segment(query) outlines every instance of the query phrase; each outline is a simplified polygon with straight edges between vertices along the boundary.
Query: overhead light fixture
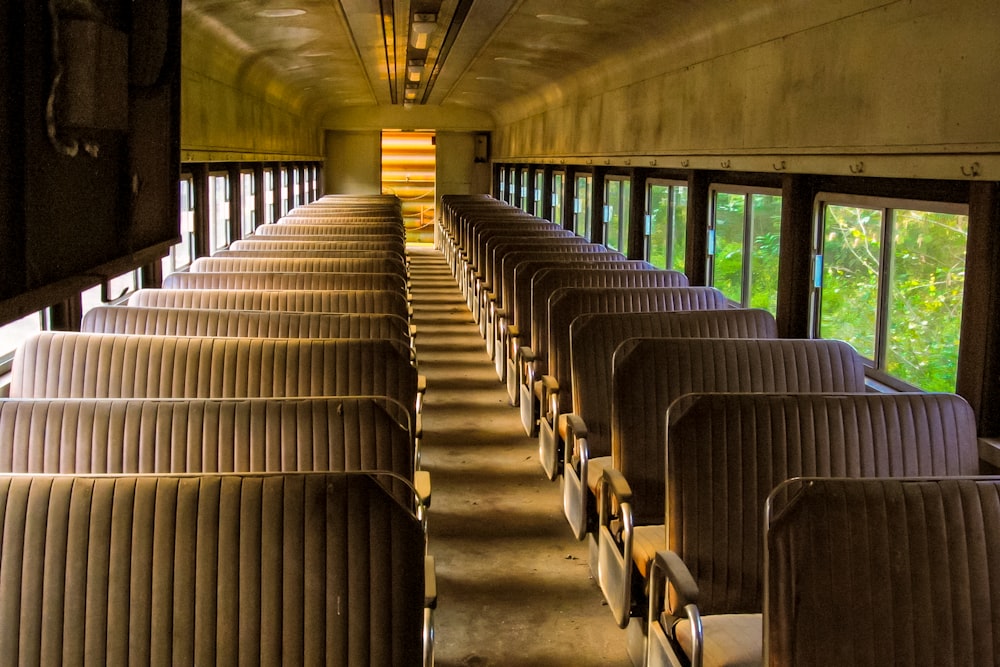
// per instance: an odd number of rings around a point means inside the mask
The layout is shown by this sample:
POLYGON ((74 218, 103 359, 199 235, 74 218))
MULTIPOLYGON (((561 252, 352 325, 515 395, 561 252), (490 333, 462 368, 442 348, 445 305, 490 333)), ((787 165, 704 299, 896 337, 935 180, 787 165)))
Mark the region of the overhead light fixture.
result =
POLYGON ((411 23, 410 45, 415 49, 422 50, 427 48, 430 34, 437 28, 437 15, 433 13, 414 13, 411 23))
POLYGON ((412 82, 419 82, 422 76, 425 64, 425 61, 421 60, 409 60, 407 64, 407 79, 412 82))
POLYGON ((582 18, 563 15, 549 14, 539 14, 535 16, 541 20, 552 23, 575 26, 581 26, 588 25, 590 22, 582 18))
POLYGON ((418 91, 415 89, 406 89, 404 95, 405 100, 412 101, 416 99, 418 91))
POLYGON ((297 8, 278 8, 274 9, 265 9, 257 11, 254 15, 260 18, 285 18, 303 15, 307 13, 305 10, 297 8))

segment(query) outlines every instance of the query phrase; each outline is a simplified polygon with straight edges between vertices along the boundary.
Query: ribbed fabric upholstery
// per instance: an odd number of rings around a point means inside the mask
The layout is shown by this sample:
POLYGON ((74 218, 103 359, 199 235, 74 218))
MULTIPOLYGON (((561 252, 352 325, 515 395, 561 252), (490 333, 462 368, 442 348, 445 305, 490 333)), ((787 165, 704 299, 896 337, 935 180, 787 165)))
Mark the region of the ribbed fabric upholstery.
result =
POLYGON ((244 311, 219 309, 155 308, 132 306, 98 306, 84 313, 80 331, 89 333, 147 334, 181 336, 212 336, 258 338, 385 338, 409 344, 409 329, 406 320, 396 315, 364 313, 318 313, 269 311, 244 311))
POLYGON ((587 426, 589 450, 592 457, 611 456, 611 396, 613 361, 614 352, 621 343, 630 338, 642 337, 709 338, 777 338, 775 318, 768 312, 760 309, 723 309, 716 310, 644 313, 591 313, 580 315, 570 324, 570 358, 572 401, 572 411, 583 419, 587 426))
POLYGON ((262 238, 272 240, 288 240, 307 241, 311 240, 328 241, 404 242, 404 237, 397 233, 380 229, 367 231, 345 227, 333 233, 329 233, 330 226, 300 224, 265 224, 256 229, 250 239, 262 238))
POLYGON ((408 306, 404 295, 394 290, 280 290, 267 291, 230 289, 220 290, 139 289, 128 298, 129 306, 224 309, 247 310, 346 313, 382 313, 398 315, 404 319, 408 317, 408 306))
MULTIPOLYGON (((472 232, 472 245, 468 248, 471 265, 479 269, 485 269, 487 245, 492 239, 507 238, 519 238, 523 240, 527 237, 536 238, 552 238, 565 237, 573 239, 579 238, 575 234, 552 223, 533 218, 529 221, 520 221, 511 224, 505 221, 498 223, 489 223, 477 225, 472 232)), ((586 239, 581 241, 586 244, 586 239)))
POLYGON ((996 585, 1000 564, 1000 481, 993 479, 894 480, 817 480, 804 486, 787 509, 771 524, 768 537, 768 613, 769 665, 855 665, 859 666, 898 665, 945 667, 1000 664, 1000 588, 996 585))
POLYGON ((212 258, 278 258, 291 259, 314 258, 343 259, 384 259, 389 262, 398 263, 405 265, 404 257, 396 250, 389 249, 377 250, 341 250, 303 247, 304 248, 274 249, 259 248, 245 249, 235 249, 231 247, 228 249, 220 250, 213 253, 212 258))
POLYGON ((974 414, 962 398, 949 394, 889 394, 865 393, 846 395, 695 394, 680 400, 669 409, 667 439, 667 545, 685 561, 699 585, 699 606, 703 614, 760 612, 762 608, 763 545, 762 520, 765 500, 773 488, 788 478, 799 476, 882 477, 979 474, 979 463, 974 414))
POLYGON ((405 266, 402 261, 389 259, 319 258, 261 258, 239 257, 204 257, 193 260, 188 270, 193 273, 229 273, 252 272, 283 273, 306 272, 341 273, 389 273, 405 275, 405 266))
POLYGON ((676 271, 586 270, 579 273, 586 278, 596 277, 596 274, 606 274, 608 287, 563 287, 554 291, 549 301, 548 342, 543 348, 547 363, 547 372, 559 382, 559 409, 562 415, 572 410, 571 353, 571 325, 580 315, 597 312, 610 313, 624 313, 658 311, 721 310, 728 305, 721 293, 709 288, 692 289, 686 286, 687 278, 676 271), (674 288, 669 291, 656 291, 656 288, 674 288))
POLYGON ((840 341, 824 340, 659 339, 630 339, 620 346, 614 356, 612 399, 612 454, 614 467, 624 474, 634 492, 633 509, 637 524, 662 522, 664 502, 664 464, 667 408, 680 396, 693 392, 861 392, 865 391, 863 366, 860 358, 850 346, 840 341))
MULTIPOLYGON (((414 446, 406 409, 399 404, 383 397, 337 397, 316 399, 13 399, 0 401, 0 471, 24 473, 152 473, 338 471, 348 470, 391 471, 412 482, 414 467, 414 446)), ((413 506, 412 489, 397 483, 393 491, 404 506, 413 506)))
MULTIPOLYGON (((600 252, 609 253, 614 252, 602 245, 588 242, 586 238, 575 236, 555 237, 552 242, 541 246, 535 238, 520 236, 499 235, 492 238, 486 243, 483 275, 494 291, 502 288, 503 279, 502 270, 503 260, 508 253, 527 250, 537 250, 542 246, 551 251, 560 250, 564 252, 600 252)), ((623 255, 617 252, 616 259, 626 259, 623 255)))
POLYGON ((256 290, 396 290, 403 293, 406 285, 405 277, 397 274, 387 273, 315 273, 195 273, 181 272, 169 274, 163 278, 163 289, 233 289, 256 290))
POLYGON ((159 397, 196 398, 344 396, 379 395, 396 399, 413 412, 416 403, 417 375, 406 346, 390 340, 335 339, 321 340, 211 338, 43 332, 27 340, 15 353, 10 388, 10 397, 37 398, 75 397, 80 398, 159 397))
POLYGON ((572 247, 553 251, 520 251, 507 254, 503 257, 502 268, 501 305, 506 309, 507 317, 512 324, 516 324, 517 298, 528 305, 519 309, 525 313, 530 307, 530 296, 531 280, 536 272, 549 267, 565 267, 584 266, 593 263, 595 268, 612 269, 653 270, 653 266, 645 261, 616 259, 617 253, 607 252, 577 253, 572 247))
POLYGON ((384 241, 345 240, 335 241, 301 241, 287 240, 278 237, 267 239, 250 237, 232 242, 229 247, 230 250, 287 250, 291 251, 314 250, 351 252, 357 251, 380 252, 387 250, 403 254, 405 247, 399 240, 395 239, 384 241))
MULTIPOLYGON (((634 280, 648 280, 648 278, 616 278, 612 276, 618 271, 600 270, 583 270, 579 267, 560 267, 556 266, 536 272, 531 280, 530 297, 530 306, 528 310, 528 317, 518 321, 523 334, 525 325, 530 329, 530 344, 537 353, 547 345, 549 308, 549 302, 555 291, 561 288, 576 287, 624 287, 635 286, 634 280)), ((693 288, 704 293, 702 299, 720 303, 719 308, 725 307, 728 303, 719 291, 707 287, 693 288), (714 295, 709 297, 709 291, 714 295)), ((636 308, 632 311, 647 310, 665 310, 662 308, 636 308)), ((521 317, 520 310, 515 317, 521 317)), ((631 273, 636 275, 645 271, 631 273)), ((682 309, 679 304, 675 309, 682 309)))
POLYGON ((261 225, 254 230, 254 236, 289 235, 295 235, 310 236, 314 235, 327 236, 338 236, 342 235, 357 236, 363 235, 380 236, 392 236, 401 237, 405 236, 405 231, 398 225, 394 223, 369 223, 328 225, 303 223, 294 223, 270 224, 261 225))
POLYGON ((388 667, 421 664, 424 539, 420 523, 367 474, 328 474, 116 477, 0 477, 0 530, 5 555, 0 567, 0 651, 9 664, 170 665, 272 664, 381 665, 388 667))
POLYGON ((391 223, 403 228, 403 221, 399 215, 390 213, 377 214, 371 213, 341 214, 337 215, 332 213, 313 209, 292 210, 277 220, 277 224, 294 223, 309 223, 331 225, 345 224, 350 225, 357 225, 361 223, 391 223))

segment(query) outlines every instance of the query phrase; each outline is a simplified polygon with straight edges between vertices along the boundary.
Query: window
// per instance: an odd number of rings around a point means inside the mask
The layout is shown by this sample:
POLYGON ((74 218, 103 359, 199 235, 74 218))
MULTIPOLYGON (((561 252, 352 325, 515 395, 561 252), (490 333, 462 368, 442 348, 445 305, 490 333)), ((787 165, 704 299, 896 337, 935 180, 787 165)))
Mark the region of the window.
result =
POLYGON ((274 212, 275 192, 275 177, 273 169, 268 168, 264 170, 264 189, 265 209, 263 219, 265 224, 270 224, 275 222, 274 212))
POLYGON ((179 270, 188 266, 192 260, 194 253, 194 192, 193 181, 188 177, 180 179, 179 188, 179 224, 180 242, 170 248, 169 254, 162 261, 162 270, 165 275, 179 270))
POLYGON ((32 335, 42 330, 42 312, 39 311, 4 325, 0 326, 0 374, 4 374, 10 371, 14 352, 21 343, 32 335))
POLYGON ((294 208, 302 204, 301 195, 301 174, 299 166, 292 166, 289 170, 291 178, 290 208, 294 208))
POLYGON ((527 213, 530 213, 528 204, 529 202, 528 198, 529 190, 529 170, 525 168, 520 171, 520 200, 521 206, 519 207, 527 213))
POLYGON ((589 239, 591 232, 591 219, 590 212, 591 196, 593 184, 593 179, 591 175, 581 175, 576 178, 576 193, 574 205, 575 219, 574 231, 578 235, 589 239))
POLYGON ((875 368, 928 391, 954 391, 964 288, 968 208, 935 203, 821 196, 815 267, 814 327, 817 336, 842 339, 852 344, 875 368))
POLYGON ((516 178, 516 170, 514 167, 510 167, 507 176, 507 193, 506 202, 511 205, 515 205, 516 200, 515 196, 516 178))
POLYGON ((499 199, 506 200, 506 194, 507 170, 504 166, 499 169, 499 199))
POLYGON ((627 253, 627 245, 629 230, 630 183, 629 179, 609 177, 605 183, 605 206, 604 210, 605 234, 605 245, 612 249, 627 253))
POLYGON ((646 259, 656 267, 684 272, 685 268, 688 190, 686 184, 672 182, 651 180, 647 186, 646 259))
POLYGON ((774 313, 776 309, 781 213, 781 195, 775 192, 760 190, 748 190, 729 186, 712 190, 712 218, 710 226, 709 254, 711 283, 729 298, 745 307, 764 308, 774 313))
POLYGON ((209 215, 210 249, 214 251, 224 248, 231 242, 230 235, 230 191, 228 178, 227 174, 209 174, 209 215))
POLYGON ((543 214, 543 204, 542 199, 544 192, 545 176, 543 171, 540 169, 535 172, 534 187, 534 195, 533 199, 534 205, 534 215, 540 218, 543 214))
POLYGON ((290 211, 289 171, 287 168, 279 167, 280 177, 280 197, 281 215, 284 216, 290 211))
POLYGON ((241 199, 241 236, 246 237, 252 234, 257 225, 256 198, 256 185, 253 172, 244 172, 240 173, 241 183, 240 191, 241 199))
POLYGON ((81 295, 82 312, 86 312, 95 307, 103 304, 116 302, 137 289, 139 284, 138 271, 134 270, 109 279, 107 285, 107 295, 102 294, 103 286, 98 285, 83 291, 81 295))
POLYGON ((563 198, 563 186, 565 175, 563 172, 557 172, 552 174, 552 222, 562 226, 564 225, 563 198))

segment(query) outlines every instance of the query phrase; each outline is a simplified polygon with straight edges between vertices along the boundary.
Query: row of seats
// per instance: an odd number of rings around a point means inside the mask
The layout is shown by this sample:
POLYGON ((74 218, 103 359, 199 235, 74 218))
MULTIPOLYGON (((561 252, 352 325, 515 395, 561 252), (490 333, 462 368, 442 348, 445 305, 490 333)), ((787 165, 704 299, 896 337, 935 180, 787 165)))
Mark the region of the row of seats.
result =
POLYGON ((166 276, 161 289, 140 289, 123 305, 99 307, 85 314, 80 332, 44 332, 26 341, 15 353, 9 398, 0 402, 0 471, 3 510, 0 564, 0 627, 6 652, 28 663, 68 662, 213 664, 226 662, 397 666, 433 663, 434 566, 425 541, 431 481, 420 467, 421 411, 426 384, 417 372, 403 223, 397 198, 328 196, 258 230, 220 256, 196 259, 186 271, 166 276))
POLYGON ((867 389, 863 359, 843 341, 778 339, 774 318, 767 311, 737 308, 713 288, 689 286, 683 275, 635 262, 489 197, 446 197, 436 239, 466 297, 528 434, 538 436, 540 465, 549 479, 562 479, 564 513, 575 537, 589 542, 591 567, 636 665, 868 664, 903 663, 990 664, 1000 656, 1000 625, 988 620, 1000 594, 971 595, 972 571, 986 586, 997 540, 984 517, 1000 516, 1000 481, 976 477, 983 471, 973 414, 967 403, 954 394, 878 393, 867 389), (936 559, 943 554, 966 594, 949 593, 934 579, 951 580, 936 559), (942 597, 954 630, 934 638, 942 597), (928 610, 923 632, 910 622, 916 605, 928 610))

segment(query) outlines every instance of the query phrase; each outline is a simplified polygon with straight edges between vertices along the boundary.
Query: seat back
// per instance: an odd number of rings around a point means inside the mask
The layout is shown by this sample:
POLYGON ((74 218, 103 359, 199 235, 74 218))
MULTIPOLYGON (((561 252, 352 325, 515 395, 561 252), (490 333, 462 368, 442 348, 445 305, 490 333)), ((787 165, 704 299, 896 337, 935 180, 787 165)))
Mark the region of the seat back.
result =
POLYGON ((347 313, 384 313, 398 315, 404 319, 408 319, 408 305, 404 294, 395 290, 269 290, 219 289, 139 289, 128 298, 129 306, 184 308, 303 312, 347 313))
POLYGON ((768 493, 784 480, 799 476, 872 477, 978 474, 979 462, 974 415, 966 402, 953 394, 892 394, 860 393, 836 395, 747 394, 692 394, 677 401, 668 411, 666 485, 667 546, 687 563, 699 587, 699 607, 704 614, 761 612, 763 590, 763 515, 768 493), (728 526, 724 535, 718 531, 720 525, 728 526))
POLYGON ((354 473, 242 474, 183 476, 0 476, 0 542, 3 546, 4 577, 0 577, 0 650, 11 659, 28 664, 305 664, 398 666, 422 664, 425 540, 420 521, 392 497, 372 476, 354 473))
POLYGON ((405 237, 405 231, 402 225, 397 223, 385 223, 379 222, 347 224, 311 224, 307 222, 296 222, 294 223, 277 223, 261 225, 254 230, 254 236, 333 236, 383 236, 401 238, 405 237))
POLYGON ((10 396, 14 398, 205 398, 305 397, 374 395, 391 397, 415 414, 418 379, 407 346, 387 339, 329 339, 325 340, 218 338, 43 332, 26 340, 16 351, 11 375, 10 396))
POLYGON ((386 338, 409 344, 410 340, 408 323, 401 317, 393 314, 351 313, 318 313, 271 311, 247 311, 216 309, 158 308, 131 306, 98 306, 85 313, 81 325, 81 332, 92 333, 146 334, 178 336, 209 336, 259 338, 386 338))
POLYGON ((193 260, 188 270, 193 273, 246 273, 255 272, 278 273, 315 272, 330 273, 390 273, 405 275, 405 264, 399 258, 322 258, 314 257, 298 258, 238 257, 204 257, 193 260))
POLYGON ((719 309, 715 310, 632 313, 586 313, 575 318, 570 326, 570 367, 572 398, 572 411, 585 421, 591 457, 609 456, 611 452, 611 390, 614 352, 622 342, 630 338, 644 337, 653 338, 777 338, 775 318, 767 311, 759 309, 719 309))
POLYGON ((347 272, 335 273, 324 272, 288 273, 245 273, 241 272, 219 273, 198 273, 181 272, 168 274, 163 281, 163 289, 233 289, 256 290, 395 290, 401 293, 406 289, 406 280, 404 276, 393 273, 351 273, 347 272))
POLYGON ((399 240, 395 239, 388 241, 340 240, 336 241, 311 241, 288 240, 277 237, 268 239, 264 238, 254 238, 253 236, 233 242, 229 247, 230 250, 286 250, 293 251, 314 250, 351 252, 360 251, 376 252, 393 251, 403 256, 406 247, 399 240))
MULTIPOLYGON (((334 471, 360 470, 392 472, 411 482, 415 471, 413 430, 404 407, 386 397, 333 397, 329 398, 286 399, 11 399, 0 402, 0 471, 36 474, 254 472, 334 471)), ((410 486, 395 482, 391 488, 402 506, 412 507, 414 499, 410 486)))
POLYGON ((997 478, 928 480, 813 480, 795 483, 792 503, 769 518, 765 639, 765 664, 804 666, 841 664, 864 665, 931 665, 935 666, 990 665, 1000 664, 1000 588, 994 583, 1000 572, 1000 482, 997 478))
POLYGON ((611 432, 613 465, 625 475, 634 493, 633 507, 636 523, 660 523, 663 518, 664 496, 664 464, 667 409, 682 395, 694 392, 861 392, 865 391, 863 363, 850 345, 839 340, 689 339, 630 339, 621 344, 614 355, 612 385, 612 425, 611 432))

